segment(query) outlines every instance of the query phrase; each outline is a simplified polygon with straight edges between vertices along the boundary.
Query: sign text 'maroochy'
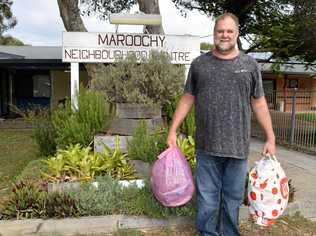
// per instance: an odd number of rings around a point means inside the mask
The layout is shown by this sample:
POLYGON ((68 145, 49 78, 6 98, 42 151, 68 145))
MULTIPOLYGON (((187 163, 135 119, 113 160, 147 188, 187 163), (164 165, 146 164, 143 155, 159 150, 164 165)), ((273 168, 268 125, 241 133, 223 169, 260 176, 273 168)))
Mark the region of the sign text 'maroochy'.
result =
POLYGON ((130 34, 98 34, 98 45, 117 46, 127 46, 148 47, 164 47, 165 37, 164 35, 150 35, 142 34, 144 35, 130 34))

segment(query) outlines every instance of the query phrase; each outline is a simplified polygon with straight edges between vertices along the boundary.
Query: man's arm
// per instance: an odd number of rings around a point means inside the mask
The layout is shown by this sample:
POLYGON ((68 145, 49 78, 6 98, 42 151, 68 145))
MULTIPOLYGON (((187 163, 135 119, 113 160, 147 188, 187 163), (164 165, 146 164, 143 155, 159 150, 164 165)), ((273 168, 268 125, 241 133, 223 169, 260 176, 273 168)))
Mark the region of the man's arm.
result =
POLYGON ((261 97, 257 99, 253 98, 252 97, 251 102, 252 108, 258 122, 265 133, 266 138, 266 142, 263 148, 263 154, 269 154, 274 155, 276 150, 275 143, 275 138, 274 131, 273 131, 271 118, 267 104, 267 103, 264 96, 261 97))
POLYGON ((174 112, 172 123, 169 130, 167 141, 168 146, 171 147, 176 146, 176 131, 177 129, 185 118, 188 113, 190 110, 195 100, 195 97, 189 93, 185 93, 181 98, 179 102, 178 103, 175 113, 174 112))

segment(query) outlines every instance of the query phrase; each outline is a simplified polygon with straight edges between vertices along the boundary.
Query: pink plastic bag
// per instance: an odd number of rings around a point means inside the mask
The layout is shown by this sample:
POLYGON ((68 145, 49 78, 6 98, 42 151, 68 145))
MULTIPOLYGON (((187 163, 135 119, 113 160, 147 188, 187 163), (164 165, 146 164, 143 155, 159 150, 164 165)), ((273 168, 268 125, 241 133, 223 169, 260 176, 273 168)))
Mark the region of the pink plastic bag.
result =
POLYGON ((162 203, 165 206, 170 207, 174 207, 182 205, 188 202, 192 197, 195 189, 192 175, 190 167, 187 161, 181 152, 177 147, 167 149, 158 156, 158 160, 153 164, 151 175, 151 183, 153 192, 158 201, 162 203))

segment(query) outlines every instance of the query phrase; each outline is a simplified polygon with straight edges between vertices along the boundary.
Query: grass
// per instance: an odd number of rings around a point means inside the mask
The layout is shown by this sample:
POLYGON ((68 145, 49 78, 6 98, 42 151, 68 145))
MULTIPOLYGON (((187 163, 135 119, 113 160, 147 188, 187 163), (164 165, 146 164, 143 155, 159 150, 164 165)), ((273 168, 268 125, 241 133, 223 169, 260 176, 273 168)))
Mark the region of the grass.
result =
POLYGON ((0 159, 1 163, 0 168, 0 199, 4 198, 10 190, 11 184, 15 180, 16 176, 20 174, 26 165, 31 161, 39 158, 37 147, 32 137, 32 131, 18 130, 0 130, 0 159))
POLYGON ((316 120, 316 113, 298 113, 300 114, 296 114, 296 117, 297 119, 311 122, 315 122, 316 120))

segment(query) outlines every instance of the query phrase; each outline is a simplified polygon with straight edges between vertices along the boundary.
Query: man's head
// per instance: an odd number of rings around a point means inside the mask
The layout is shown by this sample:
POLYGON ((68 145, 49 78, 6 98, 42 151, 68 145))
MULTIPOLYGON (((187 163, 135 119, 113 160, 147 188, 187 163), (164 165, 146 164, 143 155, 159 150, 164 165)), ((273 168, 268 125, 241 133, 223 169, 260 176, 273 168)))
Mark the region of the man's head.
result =
POLYGON ((236 46, 238 36, 239 32, 239 23, 238 19, 234 14, 230 13, 225 13, 217 18, 215 22, 214 31, 214 44, 217 51, 222 54, 228 54, 234 50, 236 46))

